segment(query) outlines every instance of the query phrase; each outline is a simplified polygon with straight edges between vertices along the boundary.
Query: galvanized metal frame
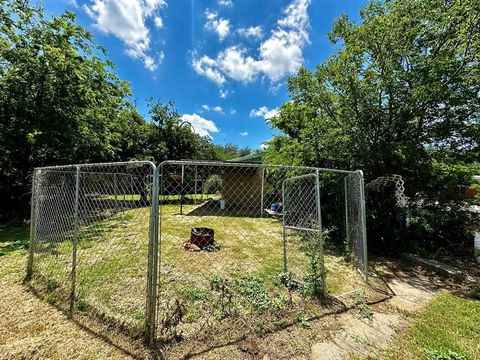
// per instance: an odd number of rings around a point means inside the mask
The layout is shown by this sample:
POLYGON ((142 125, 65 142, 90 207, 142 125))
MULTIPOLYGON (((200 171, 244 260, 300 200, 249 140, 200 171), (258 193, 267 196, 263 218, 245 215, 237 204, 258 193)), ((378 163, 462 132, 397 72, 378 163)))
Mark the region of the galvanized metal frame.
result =
MULTIPOLYGON (((78 238, 78 229, 79 193, 81 185, 81 170, 93 167, 106 166, 104 167, 147 165, 151 167, 152 174, 151 183, 151 194, 148 251, 147 286, 145 309, 145 335, 148 343, 153 344, 156 335, 157 307, 159 269, 161 258, 161 209, 159 202, 163 178, 163 166, 168 165, 181 165, 183 174, 184 166, 212 166, 236 168, 261 168, 261 213, 263 213, 264 201, 265 169, 275 169, 312 171, 312 173, 286 178, 282 183, 282 199, 285 199, 285 182, 291 180, 307 177, 315 177, 315 183, 317 218, 319 229, 315 229, 291 226, 285 225, 285 217, 283 221, 283 235, 284 271, 287 272, 287 229, 318 232, 322 259, 323 257, 323 240, 320 189, 320 172, 326 172, 358 176, 360 180, 360 205, 362 224, 362 232, 364 272, 365 279, 368 283, 368 267, 365 198, 363 172, 359 170, 353 171, 334 169, 299 166, 290 166, 263 164, 254 164, 206 161, 164 161, 157 166, 149 161, 128 162, 83 164, 37 168, 33 170, 32 185, 30 240, 26 276, 27 280, 32 278, 34 257, 37 199, 37 190, 38 172, 43 171, 64 171, 68 169, 75 170, 75 192, 73 246, 72 254, 70 300, 69 315, 73 316, 75 307, 76 263, 76 257, 78 238)), ((347 235, 348 237, 348 216, 346 186, 345 182, 345 204, 347 235)), ((118 185, 116 174, 114 174, 115 201, 117 201, 117 189, 118 185)), ((197 191, 197 172, 195 172, 195 194, 197 191)), ((323 280, 325 280, 325 271, 324 262, 322 261, 323 280)), ((326 292, 326 288, 322 289, 326 292)))
POLYGON ((360 204, 362 224, 362 238, 363 252, 364 260, 363 258, 364 269, 363 269, 365 281, 368 283, 368 266, 367 243, 366 220, 365 190, 363 170, 357 170, 357 173, 360 179, 359 181, 360 185, 359 187, 360 193, 360 204))
POLYGON ((35 215, 36 207, 36 190, 37 184, 36 180, 37 170, 35 169, 32 174, 31 199, 31 203, 30 226, 30 237, 28 257, 27 266, 26 277, 26 281, 31 280, 33 271, 33 262, 35 242, 35 234, 36 222, 37 216, 35 215))

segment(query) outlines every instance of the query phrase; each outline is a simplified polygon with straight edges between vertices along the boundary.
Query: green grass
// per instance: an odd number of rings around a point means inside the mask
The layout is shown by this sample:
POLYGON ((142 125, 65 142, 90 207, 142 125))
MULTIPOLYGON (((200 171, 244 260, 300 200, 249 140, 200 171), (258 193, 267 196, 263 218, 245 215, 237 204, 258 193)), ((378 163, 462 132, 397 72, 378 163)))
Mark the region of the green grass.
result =
POLYGON ((29 240, 29 226, 25 225, 21 225, 13 226, 5 224, 0 224, 0 256, 10 255, 10 254, 27 249, 29 240))
POLYGON ((391 351, 387 353, 383 359, 416 359, 435 360, 446 359, 450 360, 463 359, 475 360, 480 358, 480 301, 445 293, 438 296, 425 308, 415 315, 412 327, 399 335, 391 351))
MULTIPOLYGON (((184 194, 185 198, 191 200, 206 200, 206 199, 218 197, 218 195, 214 194, 184 194)), ((116 198, 119 202, 124 201, 140 201, 141 197, 139 194, 118 194, 116 198)), ((180 195, 164 195, 159 197, 161 201, 174 201, 180 199, 180 195)), ((103 195, 101 199, 108 200, 115 200, 115 195, 103 195)))
MULTIPOLYGON (((273 218, 257 218, 226 216, 188 216, 188 211, 193 210, 196 205, 184 205, 184 215, 178 214, 178 205, 161 205, 162 228, 160 242, 159 304, 161 320, 168 312, 173 300, 178 299, 193 306, 187 306, 185 333, 196 327, 208 316, 216 318, 235 313, 250 314, 254 312, 281 309, 289 298, 286 290, 279 280, 283 267, 282 224, 273 218), (182 245, 189 240, 191 227, 209 227, 215 229, 215 238, 219 251, 187 252, 182 245), (214 276, 225 281, 225 289, 212 289, 211 280, 214 276), (228 292, 232 293, 232 299, 225 300, 228 292), (221 306, 223 314, 214 313, 221 306)), ((81 226, 77 251, 77 309, 82 310, 92 309, 127 326, 135 333, 142 332, 144 322, 149 232, 149 208, 137 208, 110 215, 105 220, 97 221, 81 226)), ((68 303, 72 257, 72 234, 61 232, 46 242, 38 244, 35 255, 34 270, 39 280, 47 283, 46 290, 50 301, 68 303)), ((326 256, 327 286, 331 294, 353 289, 360 278, 355 270, 345 263, 341 256, 331 254, 326 256)), ((303 242, 301 237, 292 231, 289 235, 287 255, 289 268, 301 281, 308 271, 308 260, 302 248, 303 242)), ((296 304, 303 306, 306 302, 302 297, 296 296, 296 304)))

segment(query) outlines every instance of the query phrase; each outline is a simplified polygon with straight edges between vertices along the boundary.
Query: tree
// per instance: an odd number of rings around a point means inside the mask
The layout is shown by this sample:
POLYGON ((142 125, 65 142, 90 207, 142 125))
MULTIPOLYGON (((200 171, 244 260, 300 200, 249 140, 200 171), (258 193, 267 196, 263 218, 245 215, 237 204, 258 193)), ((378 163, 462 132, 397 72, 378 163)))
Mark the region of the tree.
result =
POLYGON ((207 160, 215 158, 214 150, 211 144, 211 139, 207 136, 202 136, 196 133, 190 123, 183 121, 180 113, 174 108, 173 101, 170 101, 166 104, 156 101, 151 100, 149 113, 151 118, 151 124, 147 136, 147 147, 145 155, 157 162, 168 160, 201 159, 207 160))
POLYGON ((0 0, 0 6, 0 195, 2 212, 14 210, 23 211, 28 203, 29 183, 28 178, 33 167, 47 165, 95 161, 115 158, 112 129, 118 114, 126 108, 125 96, 129 94, 129 86, 114 74, 112 63, 104 59, 105 50, 95 44, 90 33, 75 23, 75 15, 69 12, 46 19, 42 8, 29 6, 28 2, 17 0, 0 0))
MULTIPOLYGON (((340 46, 337 52, 313 71, 303 68, 287 82, 292 99, 281 107, 280 116, 271 120, 272 124, 283 132, 270 142, 266 158, 277 162, 281 157, 291 163, 364 170, 368 180, 386 174, 401 174, 406 182, 406 193, 415 201, 411 209, 420 217, 419 197, 440 205, 428 211, 446 211, 445 204, 451 201, 449 190, 454 182, 467 185, 471 183, 471 172, 460 165, 480 161, 480 3, 476 1, 413 0, 375 1, 370 2, 361 12, 362 22, 358 25, 343 16, 336 21, 329 36, 332 42, 340 46)), ((451 236, 467 237, 472 233, 460 232, 451 236)))
POLYGON ((245 156, 250 154, 254 151, 248 147, 240 147, 234 144, 228 143, 224 145, 214 145, 215 157, 219 160, 227 160, 245 156))

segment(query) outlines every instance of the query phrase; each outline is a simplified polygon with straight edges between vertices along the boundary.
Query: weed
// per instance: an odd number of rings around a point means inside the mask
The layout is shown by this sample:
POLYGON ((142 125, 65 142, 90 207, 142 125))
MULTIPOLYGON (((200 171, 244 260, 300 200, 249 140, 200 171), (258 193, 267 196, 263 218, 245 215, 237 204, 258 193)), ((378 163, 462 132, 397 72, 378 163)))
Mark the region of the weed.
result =
POLYGON ((374 314, 372 308, 366 303, 364 299, 360 294, 356 293, 354 296, 355 300, 355 306, 363 318, 367 318, 367 319, 371 320, 374 314))
POLYGON ((323 243, 326 239, 328 235, 328 231, 326 231, 319 237, 308 234, 304 234, 304 251, 309 260, 307 274, 305 278, 305 284, 303 290, 306 295, 318 298, 322 298, 326 297, 325 282, 324 255, 323 254, 323 243))
POLYGON ((201 289, 194 287, 187 287, 182 290, 182 296, 184 300, 192 302, 201 301, 207 301, 211 299, 212 295, 211 293, 201 289))
POLYGON ((232 289, 231 289, 229 281, 218 275, 214 275, 210 277, 210 282, 211 290, 219 293, 217 302, 216 307, 219 308, 219 314, 221 319, 222 319, 236 315, 238 311, 238 307, 234 300, 234 294, 232 289))
POLYGON ((307 316, 303 315, 299 315, 296 320, 298 324, 305 328, 311 327, 310 326, 309 320, 310 320, 307 316))
POLYGON ((428 360, 469 360, 466 356, 459 354, 456 352, 448 350, 449 351, 440 351, 429 349, 426 350, 428 360))
POLYGON ((269 297, 268 292, 263 279, 257 276, 253 276, 249 277, 245 277, 235 282, 235 286, 238 290, 240 294, 244 296, 251 305, 257 310, 265 310, 269 308, 271 302, 269 297))
POLYGON ((48 292, 52 292, 59 288, 60 286, 60 285, 56 280, 52 279, 48 279, 46 284, 46 288, 48 292))
POLYGON ((161 334, 167 337, 167 338, 171 338, 176 339, 181 338, 181 334, 176 330, 181 323, 184 317, 185 313, 185 306, 178 299, 174 299, 173 303, 169 303, 167 307, 167 311, 162 321, 161 334))

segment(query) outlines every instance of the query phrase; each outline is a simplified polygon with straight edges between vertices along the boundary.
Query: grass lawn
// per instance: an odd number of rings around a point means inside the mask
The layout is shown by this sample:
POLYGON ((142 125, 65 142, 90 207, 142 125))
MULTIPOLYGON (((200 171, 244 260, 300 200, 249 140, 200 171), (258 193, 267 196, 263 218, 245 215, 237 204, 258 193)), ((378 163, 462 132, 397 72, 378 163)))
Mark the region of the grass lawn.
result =
MULTIPOLYGON (((279 275, 283 272, 283 260, 282 225, 277 219, 227 216, 191 216, 187 213, 197 205, 184 205, 184 214, 180 216, 178 205, 161 205, 161 214, 159 319, 160 325, 165 328, 165 320, 175 312, 174 304, 177 300, 184 307, 182 323, 179 327, 185 334, 192 334, 203 327, 206 322, 213 323, 226 317, 241 316, 252 317, 285 309, 289 303, 294 303, 303 317, 313 316, 319 307, 318 303, 308 301, 297 292, 292 295, 280 281, 279 275), (190 252, 184 249, 183 244, 189 239, 191 227, 209 227, 215 229, 215 240, 219 248, 215 251, 190 252)), ((141 333, 144 329, 149 229, 149 208, 137 208, 115 213, 81 226, 77 248, 76 307, 79 311, 88 310, 119 323, 136 335, 141 333)), ((46 241, 37 243, 34 265, 34 282, 43 288, 49 301, 67 306, 70 288, 70 272, 72 261, 72 239, 68 232, 59 231, 46 241)), ((344 261, 343 257, 333 253, 326 255, 327 289, 332 294, 350 290, 361 285, 362 281, 355 269, 344 261)), ((309 259, 305 254, 303 238, 294 232, 289 234, 287 250, 288 270, 294 274, 297 280, 304 281, 309 272, 309 259)))
POLYGON ((23 250, 27 249, 28 245, 29 237, 29 227, 26 225, 22 225, 12 226, 5 224, 0 224, 0 256, 4 256, 23 250))
POLYGON ((445 293, 438 296, 425 308, 414 315, 413 325, 398 336, 392 348, 382 359, 413 359, 440 360, 473 360, 480 359, 480 301, 478 300, 460 297, 449 293, 445 293))

